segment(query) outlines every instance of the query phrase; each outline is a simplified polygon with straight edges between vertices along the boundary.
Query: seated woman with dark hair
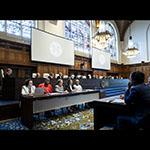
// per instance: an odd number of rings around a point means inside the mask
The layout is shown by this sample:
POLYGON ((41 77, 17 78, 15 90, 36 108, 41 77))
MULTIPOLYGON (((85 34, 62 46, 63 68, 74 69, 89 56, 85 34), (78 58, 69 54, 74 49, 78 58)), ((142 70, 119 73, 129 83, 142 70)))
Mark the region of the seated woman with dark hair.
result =
POLYGON ((35 92, 36 87, 33 85, 33 81, 30 79, 26 79, 25 81, 25 85, 22 86, 21 94, 24 95, 33 95, 35 92))
POLYGON ((67 84, 65 87, 65 91, 66 90, 69 92, 73 92, 74 90, 73 84, 73 80, 72 79, 68 79, 67 84))
MULTIPOLYGON (((68 92, 64 90, 63 81, 62 79, 58 79, 56 84, 55 87, 55 92, 61 93, 65 93, 63 92, 67 93, 68 92)), ((67 112, 67 108, 59 108, 61 109, 51 110, 51 114, 52 116, 55 115, 60 115, 67 112)))
POLYGON ((63 81, 62 79, 58 79, 56 84, 55 87, 55 91, 59 93, 63 93, 63 92, 67 93, 67 90, 64 90, 63 81))

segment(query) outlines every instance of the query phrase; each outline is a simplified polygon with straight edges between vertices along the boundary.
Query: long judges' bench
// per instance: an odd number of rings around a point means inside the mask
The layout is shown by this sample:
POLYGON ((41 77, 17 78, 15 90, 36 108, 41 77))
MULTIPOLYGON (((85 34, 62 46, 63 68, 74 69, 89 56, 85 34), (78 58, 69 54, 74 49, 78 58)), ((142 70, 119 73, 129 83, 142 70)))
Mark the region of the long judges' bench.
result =
POLYGON ((85 90, 85 91, 74 93, 67 93, 61 94, 55 93, 51 95, 47 96, 42 96, 38 97, 34 96, 23 96, 21 99, 21 119, 22 123, 28 127, 28 128, 32 128, 33 126, 33 114, 47 111, 61 108, 75 105, 79 104, 88 103, 93 101, 93 99, 99 99, 99 91, 97 90, 85 90))

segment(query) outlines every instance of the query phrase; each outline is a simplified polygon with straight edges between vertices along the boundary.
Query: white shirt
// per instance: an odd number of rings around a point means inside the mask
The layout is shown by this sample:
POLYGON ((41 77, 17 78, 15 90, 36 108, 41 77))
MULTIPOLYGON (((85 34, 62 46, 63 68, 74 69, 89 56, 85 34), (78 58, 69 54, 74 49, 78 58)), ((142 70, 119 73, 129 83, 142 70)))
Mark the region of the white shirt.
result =
MULTIPOLYGON (((29 87, 28 87, 24 85, 25 86, 22 86, 21 94, 24 95, 28 95, 29 93, 29 87)), ((35 92, 36 87, 33 85, 31 87, 31 94, 34 94, 35 92)))
POLYGON ((82 90, 82 86, 80 85, 75 85, 77 84, 73 85, 75 91, 77 92, 81 92, 82 90))
POLYGON ((59 85, 55 85, 55 91, 60 93, 64 92, 64 87, 62 86, 60 87, 59 85))

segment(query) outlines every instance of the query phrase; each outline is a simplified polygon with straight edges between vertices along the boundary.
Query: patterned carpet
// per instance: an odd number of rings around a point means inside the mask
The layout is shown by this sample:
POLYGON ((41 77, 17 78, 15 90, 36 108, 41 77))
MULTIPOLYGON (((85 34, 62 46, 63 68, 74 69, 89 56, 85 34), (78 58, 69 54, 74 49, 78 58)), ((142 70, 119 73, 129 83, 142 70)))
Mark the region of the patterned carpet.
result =
MULTIPOLYGON (((38 115, 34 115, 34 125, 33 130, 92 130, 94 129, 93 116, 93 109, 87 109, 79 112, 69 113, 71 114, 66 114, 50 117, 45 117, 45 115, 43 114, 38 115)), ((29 130, 29 129, 21 124, 20 119, 21 118, 16 118, 18 119, 9 120, 1 122, 0 123, 0 130, 29 130)))

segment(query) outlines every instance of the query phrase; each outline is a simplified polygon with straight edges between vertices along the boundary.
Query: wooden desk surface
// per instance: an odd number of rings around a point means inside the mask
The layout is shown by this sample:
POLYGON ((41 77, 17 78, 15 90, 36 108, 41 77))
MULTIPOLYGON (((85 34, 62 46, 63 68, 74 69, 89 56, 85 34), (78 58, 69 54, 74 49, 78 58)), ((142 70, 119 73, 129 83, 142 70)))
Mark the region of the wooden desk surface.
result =
POLYGON ((102 127, 106 125, 112 124, 116 124, 116 119, 118 115, 123 115, 130 114, 130 110, 126 104, 125 105, 124 100, 120 99, 119 100, 120 96, 121 95, 116 95, 118 96, 114 96, 100 99, 94 99, 92 104, 91 102, 91 104, 92 108, 93 106, 94 112, 94 130, 98 130, 102 127))
POLYGON ((126 105, 123 99, 120 99, 120 95, 116 95, 118 96, 114 96, 100 99, 95 99, 92 101, 98 102, 111 103, 117 104, 126 105))

